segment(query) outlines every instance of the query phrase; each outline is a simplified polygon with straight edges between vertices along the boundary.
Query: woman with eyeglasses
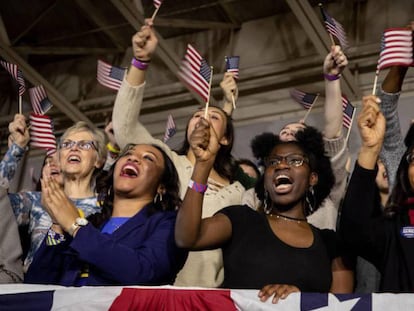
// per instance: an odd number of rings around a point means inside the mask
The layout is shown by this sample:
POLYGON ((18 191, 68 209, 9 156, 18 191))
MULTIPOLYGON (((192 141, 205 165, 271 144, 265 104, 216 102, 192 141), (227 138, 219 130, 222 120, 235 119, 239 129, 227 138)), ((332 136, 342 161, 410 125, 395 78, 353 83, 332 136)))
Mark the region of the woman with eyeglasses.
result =
MULTIPOLYGON (((347 57, 339 45, 332 46, 323 63, 323 74, 325 82, 325 94, 323 131, 323 136, 326 153, 331 159, 331 164, 335 178, 335 183, 330 193, 321 206, 317 211, 308 216, 308 221, 313 225, 321 229, 332 229, 336 231, 339 206, 345 192, 347 178, 349 173, 346 169, 346 164, 349 158, 349 152, 343 129, 343 100, 340 81, 341 75, 348 63, 347 57)), ((263 133, 263 135, 257 135, 250 145, 253 154, 261 164, 263 161, 263 154, 268 153, 266 139, 274 135, 271 133, 263 133)), ((295 140, 295 134, 309 126, 302 121, 285 124, 279 132, 280 139, 286 141, 295 140)), ((252 188, 244 193, 242 202, 256 209, 261 205, 252 188)))
POLYGON ((412 266, 414 259, 414 144, 410 144, 401 158, 397 171, 394 187, 392 189, 383 213, 379 214, 374 212, 380 208, 380 202, 375 180, 377 173, 377 162, 382 146, 386 125, 386 120, 379 107, 380 101, 375 95, 363 97, 363 106, 358 119, 358 123, 361 139, 361 146, 355 166, 348 187, 342 209, 340 227, 340 232, 343 238, 356 253, 375 265, 381 274, 379 292, 414 292, 414 270, 412 266))
MULTIPOLYGON (((45 208, 53 220, 53 224, 40 248, 37 252, 25 278, 26 283, 58 284, 68 286, 99 285, 155 285, 172 284, 178 272, 183 265, 187 255, 187 251, 176 246, 174 238, 174 229, 177 210, 181 203, 179 196, 179 182, 177 172, 171 160, 161 148, 151 145, 128 145, 120 155, 106 176, 98 181, 97 188, 102 206, 102 211, 86 218, 80 217, 77 208, 53 179, 42 179, 42 199, 45 208)), ((66 136, 62 143, 64 147, 68 144, 75 145, 73 136, 66 136)), ((76 142, 87 149, 87 137, 78 137, 76 142)), ((69 159, 75 156, 68 154, 69 159)))
POLYGON ((194 187, 188 188, 181 208, 178 213, 175 234, 178 246, 199 250, 219 247, 223 250, 224 268, 224 278, 223 287, 230 288, 260 289, 258 296, 263 302, 273 295, 273 303, 295 291, 320 292, 352 292, 352 279, 350 271, 345 268, 340 256, 342 252, 335 232, 329 229, 321 230, 308 223, 306 218, 312 205, 313 210, 319 209, 320 201, 310 202, 307 198, 308 190, 318 184, 321 192, 320 198, 326 197, 334 183, 334 179, 329 159, 324 153, 322 136, 316 129, 308 127, 297 133, 295 141, 281 141, 279 136, 274 136, 273 147, 267 158, 264 175, 256 186, 256 190, 263 205, 256 211, 247 206, 232 206, 224 208, 211 217, 201 219, 201 212, 207 179, 217 153, 220 147, 214 130, 206 120, 202 118, 196 126, 196 130, 191 135, 190 144, 195 156, 195 166, 191 177, 194 187))
MULTIPOLYGON (((63 186, 65 192, 79 209, 83 213, 87 216, 100 210, 94 190, 96 174, 102 166, 106 158, 105 134, 100 130, 93 128, 84 122, 80 121, 65 131, 61 138, 56 155, 51 154, 46 157, 42 171, 42 176, 53 178, 63 186)), ((24 252, 28 254, 24 259, 24 268, 26 272, 33 259, 34 254, 40 245, 52 223, 51 219, 42 206, 40 191, 24 191, 16 193, 9 193, 11 204, 19 226, 22 237, 29 235, 28 247, 24 247, 24 252)), ((8 189, 8 182, 12 179, 19 161, 23 156, 30 138, 24 115, 17 114, 9 126, 10 135, 12 143, 0 165, 0 174, 2 183, 8 189)))

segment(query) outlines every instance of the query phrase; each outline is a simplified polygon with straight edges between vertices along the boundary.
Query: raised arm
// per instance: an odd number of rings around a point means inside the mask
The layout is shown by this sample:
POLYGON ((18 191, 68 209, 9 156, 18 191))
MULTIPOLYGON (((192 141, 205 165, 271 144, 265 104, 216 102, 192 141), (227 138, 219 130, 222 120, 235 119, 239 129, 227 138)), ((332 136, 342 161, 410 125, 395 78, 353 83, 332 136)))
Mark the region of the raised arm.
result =
POLYGON ((27 129, 24 115, 16 114, 13 121, 9 125, 9 148, 6 153, 4 157, 0 163, 0 185, 7 189, 11 180, 14 176, 17 169, 18 164, 23 157, 25 150, 30 138, 28 129, 27 129))
POLYGON ((358 117, 358 123, 361 140, 361 145, 358 156, 357 162, 353 171, 344 200, 342 208, 340 228, 340 232, 344 241, 356 251, 356 253, 373 262, 379 262, 383 246, 384 236, 384 225, 381 221, 382 218, 375 218, 373 212, 380 204, 379 200, 376 200, 377 194, 377 190, 375 180, 377 172, 376 167, 377 158, 380 152, 385 130, 385 119, 378 106, 380 100, 375 96, 372 95, 364 97, 362 109, 358 117))
POLYGON ((375 168, 376 164, 383 142, 385 130, 385 119, 379 107, 380 100, 375 96, 372 95, 363 97, 363 105, 362 110, 358 118, 358 123, 361 139, 361 146, 357 161, 362 168, 371 170, 375 168))
POLYGON ((382 149, 380 155, 380 157, 384 164, 387 172, 389 187, 390 191, 391 191, 395 183, 396 174, 400 160, 405 150, 398 112, 398 102, 402 85, 408 68, 407 67, 393 66, 389 70, 382 84, 382 88, 379 96, 381 100, 380 108, 386 120, 387 125, 382 149))
POLYGON ((208 218, 202 219, 202 208, 204 193, 207 187, 207 180, 214 163, 215 157, 220 147, 214 130, 205 119, 200 119, 190 137, 190 145, 194 153, 196 160, 189 187, 186 193, 181 207, 177 216, 175 231, 175 237, 177 245, 181 247, 200 250, 203 249, 216 248, 231 237, 231 223, 227 216, 220 213, 208 218))
POLYGON ((340 77, 342 72, 347 65, 348 61, 340 46, 332 46, 331 51, 326 57, 324 62, 323 69, 325 80, 325 88, 326 96, 324 108, 325 127, 324 128, 324 137, 328 139, 338 138, 342 132, 343 109, 342 104, 342 95, 340 83, 340 77))
POLYGON ((339 46, 333 46, 324 61, 323 67, 323 71, 325 79, 325 85, 326 97, 324 107, 324 122, 325 124, 323 133, 325 149, 327 154, 331 159, 331 163, 335 179, 335 183, 329 195, 329 200, 325 200, 324 208, 319 209, 314 213, 308 217, 308 220, 317 227, 322 228, 336 229, 338 210, 345 191, 348 173, 346 169, 346 164, 349 157, 349 153, 343 133, 343 114, 342 95, 340 83, 340 77, 342 72, 348 63, 347 59, 339 46))
MULTIPOLYGON (((400 93, 408 67, 394 66, 389 69, 389 70, 383 83, 379 96, 381 100, 380 106, 386 120, 387 125, 382 149, 381 152, 380 157, 385 166, 387 172, 389 189, 391 192, 395 183, 396 174, 400 160, 405 151, 404 139, 402 135, 398 113, 398 102, 400 95, 400 93)), ((414 22, 412 22, 407 28, 414 30, 414 22)))
POLYGON ((153 31, 151 21, 147 24, 141 27, 140 31, 135 34, 132 39, 132 48, 134 56, 131 65, 118 93, 115 102, 112 119, 114 132, 116 141, 122 149, 127 143, 139 143, 163 145, 161 141, 154 139, 144 126, 139 121, 140 110, 142 105, 145 83, 145 73, 157 45, 158 41, 153 31))

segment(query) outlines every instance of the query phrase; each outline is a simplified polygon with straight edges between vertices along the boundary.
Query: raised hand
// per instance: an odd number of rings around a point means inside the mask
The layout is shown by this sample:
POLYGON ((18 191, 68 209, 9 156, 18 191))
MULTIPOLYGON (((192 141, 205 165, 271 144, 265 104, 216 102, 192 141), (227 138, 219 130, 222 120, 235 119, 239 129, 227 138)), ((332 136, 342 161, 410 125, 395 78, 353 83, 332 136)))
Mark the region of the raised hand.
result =
POLYGON ((15 143, 19 146, 23 148, 25 148, 27 145, 30 139, 29 131, 26 125, 26 120, 24 115, 20 114, 15 114, 14 119, 9 125, 9 130, 10 134, 9 139, 9 146, 11 141, 15 143))
POLYGON ((331 47, 331 51, 328 54, 325 59, 323 68, 324 72, 324 74, 336 76, 340 75, 345 68, 348 64, 348 61, 346 56, 342 51, 340 46, 336 45, 331 47))
POLYGON ((132 50, 135 58, 142 61, 147 61, 151 60, 151 58, 158 44, 158 40, 153 31, 152 26, 152 20, 146 20, 146 24, 142 26, 140 30, 132 38, 132 50))
POLYGON ((215 157, 220 147, 216 134, 213 127, 209 123, 206 119, 200 118, 199 122, 195 126, 195 128, 191 134, 189 142, 195 156, 197 162, 209 162, 214 163, 215 157))
POLYGON ((380 110, 379 105, 380 101, 379 98, 373 95, 363 96, 362 109, 358 117, 358 124, 363 147, 372 148, 379 150, 381 148, 384 136, 386 123, 383 115, 380 110))
POLYGON ((232 102, 233 100, 232 96, 233 96, 235 101, 237 100, 238 96, 238 87, 236 81, 234 77, 234 73, 229 72, 225 72, 222 81, 220 82, 220 86, 223 92, 224 97, 224 101, 228 102, 232 102))
POLYGON ((284 299, 291 293, 296 292, 300 292, 300 291, 296 286, 284 284, 268 284, 270 285, 265 285, 259 292, 258 296, 262 302, 266 301, 272 296, 273 296, 272 303, 277 303, 280 299, 284 299))

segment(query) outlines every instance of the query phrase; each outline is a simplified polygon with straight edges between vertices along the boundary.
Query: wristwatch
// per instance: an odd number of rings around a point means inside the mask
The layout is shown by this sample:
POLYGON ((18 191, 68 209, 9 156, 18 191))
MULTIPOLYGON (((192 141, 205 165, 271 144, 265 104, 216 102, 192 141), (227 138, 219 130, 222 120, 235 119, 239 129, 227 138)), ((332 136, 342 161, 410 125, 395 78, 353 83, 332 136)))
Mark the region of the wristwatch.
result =
POLYGON ((72 236, 78 228, 85 226, 88 224, 88 220, 84 218, 80 217, 79 217, 77 218, 76 218, 74 223, 72 224, 68 230, 68 233, 72 236))

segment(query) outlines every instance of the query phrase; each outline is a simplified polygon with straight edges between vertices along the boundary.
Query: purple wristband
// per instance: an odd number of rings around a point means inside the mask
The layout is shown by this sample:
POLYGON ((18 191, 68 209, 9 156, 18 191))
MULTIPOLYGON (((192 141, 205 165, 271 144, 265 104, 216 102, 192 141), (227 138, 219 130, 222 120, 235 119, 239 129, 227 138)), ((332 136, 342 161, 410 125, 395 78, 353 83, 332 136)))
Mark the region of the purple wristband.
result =
POLYGON ((144 71, 147 70, 148 66, 149 66, 149 62, 147 62, 141 61, 137 59, 134 57, 133 56, 131 63, 133 66, 139 69, 144 71))
POLYGON ((324 74, 324 78, 330 81, 334 81, 339 79, 341 76, 340 74, 336 75, 326 74, 324 74))
POLYGON ((207 190, 208 186, 207 185, 198 183, 190 179, 188 187, 199 193, 204 194, 207 190))

